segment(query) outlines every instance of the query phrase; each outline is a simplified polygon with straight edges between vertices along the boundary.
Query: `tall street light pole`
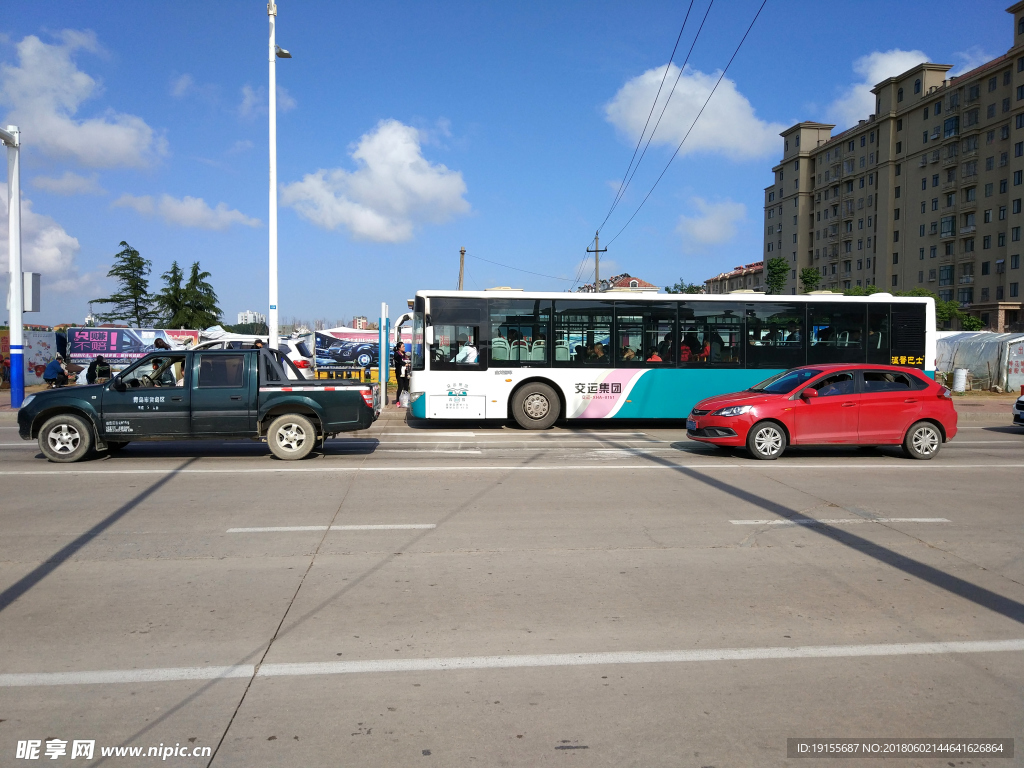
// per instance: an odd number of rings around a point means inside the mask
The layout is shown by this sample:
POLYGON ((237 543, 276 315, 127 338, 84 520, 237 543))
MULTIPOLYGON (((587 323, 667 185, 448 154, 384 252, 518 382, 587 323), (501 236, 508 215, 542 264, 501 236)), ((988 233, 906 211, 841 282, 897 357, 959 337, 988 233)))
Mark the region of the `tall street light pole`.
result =
POLYGON ((11 407, 20 408, 24 398, 24 381, 25 371, 23 351, 23 293, 24 285, 22 273, 20 173, 20 132, 18 127, 9 125, 6 130, 0 129, 0 141, 7 146, 8 172, 8 195, 9 273, 10 277, 9 288, 10 301, 9 322, 11 407))
POLYGON ((276 29, 277 6, 272 0, 267 7, 269 22, 269 211, 269 312, 268 316, 269 332, 269 347, 276 349, 278 345, 278 215, 277 164, 276 91, 276 57, 291 58, 291 53, 276 46, 276 29))

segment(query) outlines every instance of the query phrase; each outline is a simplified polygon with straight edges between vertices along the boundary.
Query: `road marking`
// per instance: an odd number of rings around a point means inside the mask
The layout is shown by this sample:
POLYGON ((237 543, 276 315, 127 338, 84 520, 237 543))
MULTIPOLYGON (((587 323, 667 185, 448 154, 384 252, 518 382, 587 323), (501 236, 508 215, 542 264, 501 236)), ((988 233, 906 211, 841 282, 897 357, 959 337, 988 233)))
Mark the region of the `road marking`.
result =
POLYGON ((826 646, 771 647, 667 651, 647 651, 400 659, 262 664, 258 670, 250 665, 43 673, 16 673, 0 674, 0 688, 16 687, 164 682, 255 677, 277 677, 422 671, 437 671, 663 663, 873 657, 1009 652, 1024 651, 1024 638, 998 641, 972 641, 826 646))
POLYGON ((955 447, 961 445, 992 444, 1005 444, 1018 447, 1022 444, 1011 439, 1005 440, 984 440, 962 441, 951 441, 948 445, 948 447, 955 447))
MULTIPOLYGON (((467 436, 471 437, 475 436, 475 432, 429 432, 428 435, 441 436, 467 436)), ((416 432, 408 431, 410 432, 383 432, 378 434, 386 436, 408 436, 412 434, 416 434, 416 432)))
POLYGON ((381 448, 374 452, 414 453, 430 453, 453 454, 467 454, 480 455, 483 451, 476 449, 397 449, 381 448))
POLYGON ((841 518, 835 519, 789 520, 772 519, 768 520, 730 520, 729 522, 736 525, 749 525, 794 526, 801 525, 805 526, 822 525, 842 525, 868 523, 947 523, 952 521, 945 518, 841 518))
POLYGON ((354 531, 377 530, 413 530, 432 529, 436 528, 436 524, 369 524, 365 525, 348 525, 261 527, 236 528, 228 529, 226 533, 304 532, 309 531, 354 531))
MULTIPOLYGON (((435 465, 413 466, 394 465, 388 466, 319 466, 323 462, 311 462, 318 466, 307 467, 270 467, 248 468, 188 469, 163 468, 100 470, 62 469, 44 470, 0 471, 0 476, 101 475, 225 474, 364 472, 465 472, 554 471, 561 472, 577 470, 604 471, 680 470, 699 471, 713 469, 721 469, 750 471, 755 468, 749 464, 644 464, 624 465, 602 464, 542 466, 534 465, 435 465)), ((1024 463, 1000 464, 958 464, 927 462, 894 461, 886 464, 879 463, 843 466, 843 471, 863 470, 876 471, 889 469, 902 471, 933 470, 1024 469, 1024 463)), ((836 464, 802 464, 777 462, 759 463, 756 471, 815 469, 835 469, 836 464)))

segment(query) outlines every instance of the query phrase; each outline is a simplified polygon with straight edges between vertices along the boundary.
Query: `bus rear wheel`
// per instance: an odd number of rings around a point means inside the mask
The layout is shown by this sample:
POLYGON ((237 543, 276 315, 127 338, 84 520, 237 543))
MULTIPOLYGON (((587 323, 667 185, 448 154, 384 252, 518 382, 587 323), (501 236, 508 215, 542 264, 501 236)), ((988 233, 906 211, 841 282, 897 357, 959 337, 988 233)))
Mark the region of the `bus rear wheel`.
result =
POLYGON ((540 430, 550 428, 558 418, 560 409, 560 399, 553 388, 545 384, 537 382, 524 385, 515 394, 512 401, 512 411, 514 419, 522 428, 530 430, 540 430))

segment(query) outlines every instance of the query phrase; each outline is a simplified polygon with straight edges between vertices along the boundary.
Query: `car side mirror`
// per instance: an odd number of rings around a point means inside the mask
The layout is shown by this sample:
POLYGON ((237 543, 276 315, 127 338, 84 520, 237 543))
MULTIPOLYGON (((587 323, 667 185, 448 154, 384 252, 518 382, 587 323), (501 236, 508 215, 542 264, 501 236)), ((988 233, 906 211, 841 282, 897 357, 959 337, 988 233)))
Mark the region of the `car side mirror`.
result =
POLYGON ((803 389, 800 395, 801 398, 807 400, 819 397, 819 392, 815 389, 811 387, 803 389))
POLYGON ((120 377, 115 377, 111 383, 111 387, 117 391, 122 392, 126 391, 127 387, 120 377))

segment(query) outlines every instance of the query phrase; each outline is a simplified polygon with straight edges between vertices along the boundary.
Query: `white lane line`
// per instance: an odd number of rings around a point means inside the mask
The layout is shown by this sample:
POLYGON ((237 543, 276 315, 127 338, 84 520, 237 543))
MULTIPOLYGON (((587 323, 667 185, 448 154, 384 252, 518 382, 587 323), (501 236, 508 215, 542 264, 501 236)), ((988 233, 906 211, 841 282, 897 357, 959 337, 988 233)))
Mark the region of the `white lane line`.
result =
MULTIPOLYGON (((590 436, 633 437, 646 437, 648 433, 640 432, 616 432, 554 431, 546 433, 544 440, 549 440, 565 438, 574 438, 590 436)), ((431 432, 409 431, 407 432, 383 432, 378 434, 385 436, 396 436, 409 437, 421 435, 425 438, 434 437, 451 437, 455 436, 464 437, 476 437, 476 432, 431 432)), ((496 430, 485 435, 487 437, 499 437, 506 434, 509 440, 518 438, 518 433, 509 433, 496 430)))
POLYGON ((1020 447, 1022 444, 1018 441, 1010 439, 1004 440, 983 440, 961 441, 954 440, 948 443, 947 447, 955 447, 961 445, 999 444, 1005 444, 1020 447))
POLYGON ((410 453, 414 453, 418 454, 427 453, 454 454, 465 454, 480 455, 483 451, 476 449, 398 449, 380 448, 374 452, 410 453))
POLYGON ((302 526, 266 527, 229 528, 226 533, 259 533, 282 532, 330 531, 355 531, 378 530, 419 530, 436 528, 436 524, 369 524, 365 525, 302 526))
MULTIPOLYGON (((424 435, 425 436, 463 436, 474 437, 476 433, 472 432, 431 432, 424 435)), ((417 433, 411 431, 409 432, 383 432, 378 434, 386 436, 409 436, 417 433)))
POLYGON ((795 526, 800 525, 804 526, 823 525, 846 525, 868 523, 947 523, 952 521, 945 518, 875 518, 871 519, 861 518, 840 518, 836 519, 790 520, 773 519, 769 520, 730 520, 729 522, 735 525, 748 525, 795 526))
MULTIPOLYGON (((1024 651, 1024 638, 996 641, 968 641, 859 645, 735 648, 698 650, 617 652, 396 659, 291 663, 265 663, 255 673, 257 677, 274 677, 421 671, 437 671, 633 664, 871 657, 1009 652, 1024 651)), ((13 687, 134 683, 241 678, 251 676, 255 670, 253 665, 44 673, 16 673, 0 674, 0 688, 13 687)))
MULTIPOLYGON (((163 468, 102 470, 59 469, 46 470, 0 471, 0 476, 100 475, 234 474, 360 472, 463 472, 554 471, 561 472, 575 470, 606 471, 677 470, 699 471, 713 469, 740 470, 748 473, 752 468, 749 464, 645 464, 623 465, 593 463, 585 465, 497 465, 351 466, 276 467, 248 468, 188 469, 163 468)), ((879 463, 843 466, 843 471, 863 470, 876 471, 889 469, 902 471, 1000 469, 1024 469, 1024 463, 988 464, 961 464, 926 462, 893 461, 885 464, 879 463)), ((784 463, 776 462, 758 464, 757 471, 815 469, 835 469, 837 464, 812 464, 784 463)), ((311 462, 318 465, 322 462, 311 462)))

